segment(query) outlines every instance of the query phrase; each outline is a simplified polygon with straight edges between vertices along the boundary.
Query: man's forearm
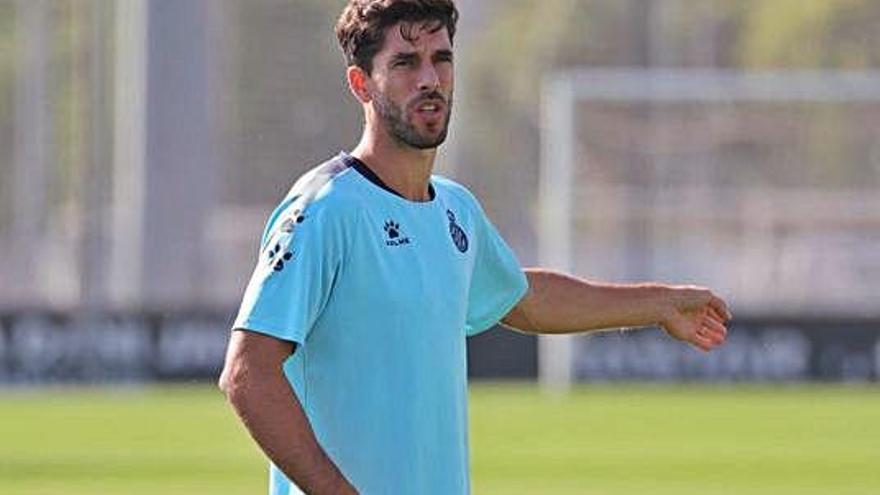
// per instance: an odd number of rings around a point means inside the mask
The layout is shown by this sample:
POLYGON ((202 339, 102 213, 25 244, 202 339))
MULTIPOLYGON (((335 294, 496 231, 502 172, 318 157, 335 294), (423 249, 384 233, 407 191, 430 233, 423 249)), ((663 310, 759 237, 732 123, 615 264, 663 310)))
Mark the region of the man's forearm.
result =
POLYGON ((541 269, 525 269, 529 284, 529 291, 520 304, 501 322, 527 332, 554 333, 566 333, 602 329, 647 326, 661 323, 666 309, 665 299, 671 294, 663 285, 650 283, 642 284, 612 284, 591 282, 558 272, 541 269))
POLYGON ((308 494, 352 494, 356 492, 318 443, 300 403, 281 373, 268 376, 239 378, 227 384, 224 389, 231 404, 251 435, 275 465, 308 494))

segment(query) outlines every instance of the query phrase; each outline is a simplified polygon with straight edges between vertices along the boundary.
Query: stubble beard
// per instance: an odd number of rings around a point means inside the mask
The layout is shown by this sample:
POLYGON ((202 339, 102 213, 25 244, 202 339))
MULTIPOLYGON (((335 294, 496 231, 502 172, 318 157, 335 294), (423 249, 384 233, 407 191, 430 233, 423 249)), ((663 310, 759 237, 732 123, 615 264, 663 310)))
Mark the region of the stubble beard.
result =
POLYGON ((441 131, 435 135, 427 135, 420 133, 413 123, 407 119, 402 108, 390 100, 383 94, 378 94, 375 98, 377 112, 390 136, 400 144, 421 150, 437 148, 447 137, 452 108, 452 95, 445 99, 446 107, 446 112, 443 118, 441 131))

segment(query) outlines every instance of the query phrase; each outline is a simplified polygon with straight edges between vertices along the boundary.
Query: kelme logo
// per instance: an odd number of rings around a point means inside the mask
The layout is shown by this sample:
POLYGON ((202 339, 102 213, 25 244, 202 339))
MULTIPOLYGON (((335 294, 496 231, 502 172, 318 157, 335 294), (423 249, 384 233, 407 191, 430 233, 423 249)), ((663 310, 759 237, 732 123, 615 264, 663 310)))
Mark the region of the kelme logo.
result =
POLYGON ((386 238, 385 242, 387 246, 399 246, 409 244, 411 242, 409 238, 402 235, 402 231, 399 223, 396 222, 392 219, 388 219, 383 226, 386 238))

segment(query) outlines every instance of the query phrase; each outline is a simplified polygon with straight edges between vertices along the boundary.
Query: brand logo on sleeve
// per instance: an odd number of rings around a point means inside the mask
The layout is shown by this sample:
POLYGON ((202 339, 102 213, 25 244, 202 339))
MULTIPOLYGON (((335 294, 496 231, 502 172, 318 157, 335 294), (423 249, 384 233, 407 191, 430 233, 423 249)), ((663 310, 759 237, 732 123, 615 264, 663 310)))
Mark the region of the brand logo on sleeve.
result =
POLYGON ((294 257, 294 253, 290 246, 294 231, 298 224, 302 223, 306 220, 306 216, 299 210, 295 210, 287 217, 280 224, 269 239, 268 246, 273 246, 267 250, 267 263, 275 272, 279 272, 284 269, 286 264, 292 261, 294 257))
POLYGON ((268 252, 268 262, 275 272, 279 272, 283 270, 285 266, 285 262, 288 262, 292 260, 294 256, 292 251, 282 250, 280 243, 276 243, 274 247, 268 252))
POLYGON ((294 211, 292 215, 284 220, 281 225, 280 230, 285 233, 289 233, 293 232, 297 224, 302 223, 307 218, 298 210, 294 211))
POLYGON ((392 219, 388 219, 385 223, 383 227, 386 236, 386 240, 385 242, 387 246, 399 246, 409 244, 411 243, 410 239, 402 235, 402 231, 399 223, 396 222, 392 219))
POLYGON ((457 224, 455 215, 451 210, 447 210, 446 212, 449 223, 449 231, 454 244, 461 253, 467 252, 469 245, 468 237, 462 228, 457 224))

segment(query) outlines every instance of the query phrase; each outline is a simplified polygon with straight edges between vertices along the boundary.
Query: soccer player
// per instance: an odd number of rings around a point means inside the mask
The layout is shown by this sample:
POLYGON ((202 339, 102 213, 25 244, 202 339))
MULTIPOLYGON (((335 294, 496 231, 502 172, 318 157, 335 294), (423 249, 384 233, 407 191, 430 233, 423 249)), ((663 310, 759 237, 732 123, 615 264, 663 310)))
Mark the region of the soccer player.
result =
POLYGON ((731 317, 724 302, 707 289, 656 284, 620 285, 592 282, 545 269, 522 269, 469 190, 431 172, 437 148, 446 138, 453 102, 454 68, 453 42, 458 14, 452 0, 350 0, 335 29, 348 64, 346 81, 363 108, 365 123, 361 140, 352 151, 339 153, 298 180, 270 218, 263 234, 261 253, 234 324, 220 386, 247 429, 271 461, 270 494, 465 494, 469 492, 465 337, 484 331, 499 322, 526 333, 566 333, 611 328, 659 325, 671 336, 708 352, 725 341, 725 322, 731 317))

